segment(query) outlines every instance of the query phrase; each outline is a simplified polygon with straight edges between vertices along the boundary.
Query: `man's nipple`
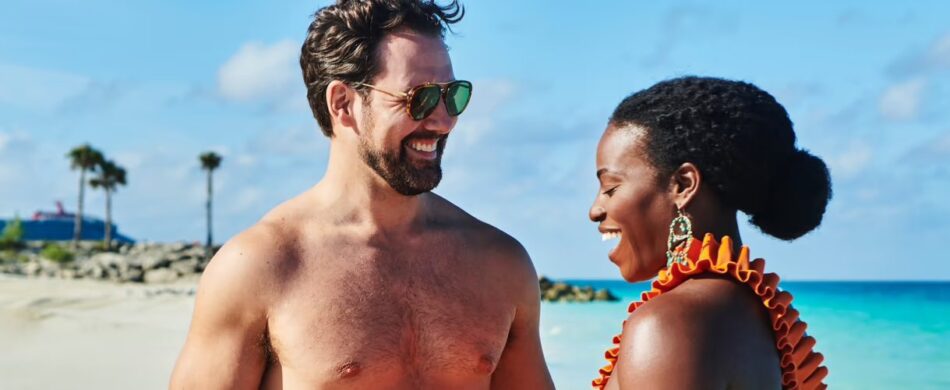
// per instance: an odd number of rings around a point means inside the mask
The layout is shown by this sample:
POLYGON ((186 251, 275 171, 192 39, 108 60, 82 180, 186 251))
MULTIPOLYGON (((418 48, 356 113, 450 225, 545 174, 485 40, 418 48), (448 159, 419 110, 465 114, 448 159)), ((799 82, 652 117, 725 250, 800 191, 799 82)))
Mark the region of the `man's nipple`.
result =
POLYGON ((357 362, 349 362, 337 368, 338 374, 341 379, 346 379, 355 377, 360 374, 361 370, 361 365, 357 362))
POLYGON ((492 374, 495 368, 495 361, 488 355, 484 355, 479 358, 475 370, 476 374, 484 375, 488 375, 492 374))

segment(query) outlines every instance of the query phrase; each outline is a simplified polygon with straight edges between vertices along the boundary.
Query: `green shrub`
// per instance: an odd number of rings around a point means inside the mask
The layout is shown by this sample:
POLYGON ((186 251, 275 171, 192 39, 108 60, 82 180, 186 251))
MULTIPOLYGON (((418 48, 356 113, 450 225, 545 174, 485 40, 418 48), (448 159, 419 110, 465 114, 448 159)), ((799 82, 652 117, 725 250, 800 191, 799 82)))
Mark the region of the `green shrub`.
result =
POLYGON ((15 250, 9 249, 0 250, 0 264, 5 263, 25 263, 30 261, 30 257, 27 253, 15 250))
POLYGON ((17 260, 18 256, 18 252, 14 250, 10 249, 0 249, 0 263, 13 262, 17 260))
POLYGON ((22 240, 24 233, 21 221, 19 217, 15 217, 13 220, 6 224, 0 236, 0 249, 8 249, 19 248, 22 244, 22 240))
POLYGON ((62 263, 71 262, 74 258, 74 254, 67 249, 57 244, 50 244, 45 246, 41 252, 40 255, 45 258, 55 262, 62 263))

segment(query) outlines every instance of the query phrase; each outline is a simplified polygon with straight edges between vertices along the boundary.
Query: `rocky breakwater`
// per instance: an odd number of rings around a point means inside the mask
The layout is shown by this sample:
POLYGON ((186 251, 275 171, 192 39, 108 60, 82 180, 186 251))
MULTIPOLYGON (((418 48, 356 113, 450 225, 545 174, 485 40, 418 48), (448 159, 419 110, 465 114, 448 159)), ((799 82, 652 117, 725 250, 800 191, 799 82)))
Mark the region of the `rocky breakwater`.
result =
POLYGON ((555 302, 589 302, 602 301, 611 302, 620 300, 612 293, 606 289, 600 289, 596 290, 590 286, 580 286, 558 281, 557 282, 542 276, 539 280, 542 301, 555 302))
POLYGON ((199 245, 182 243, 141 243, 120 245, 110 251, 100 250, 97 243, 82 243, 78 248, 72 249, 69 244, 28 243, 16 251, 7 250, 0 252, 0 273, 16 274, 31 277, 40 277, 74 279, 90 279, 125 283, 169 283, 182 279, 195 278, 203 271, 207 264, 205 248, 199 245))
MULTIPOLYGON (((76 248, 72 248, 69 243, 26 242, 17 249, 0 249, 0 273, 37 277, 72 279, 87 279, 126 283, 141 283, 156 284, 169 283, 184 279, 196 279, 208 264, 205 248, 201 245, 182 243, 149 243, 121 244, 109 251, 102 250, 98 243, 83 242, 76 248)), ((589 286, 580 286, 552 280, 542 276, 539 280, 542 301, 554 302, 577 302, 618 301, 617 297, 605 288, 597 290, 589 286)))

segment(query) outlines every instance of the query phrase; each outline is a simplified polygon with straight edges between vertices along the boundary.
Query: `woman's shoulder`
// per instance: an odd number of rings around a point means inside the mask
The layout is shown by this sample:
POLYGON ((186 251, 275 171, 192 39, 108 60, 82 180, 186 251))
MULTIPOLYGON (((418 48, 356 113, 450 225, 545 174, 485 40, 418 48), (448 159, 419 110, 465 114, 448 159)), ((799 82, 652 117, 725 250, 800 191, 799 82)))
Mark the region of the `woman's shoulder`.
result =
POLYGON ((636 377, 639 384, 648 378, 665 381, 674 380, 670 388, 695 388, 699 387, 724 388, 753 371, 765 373, 763 380, 753 380, 757 383, 780 383, 780 367, 767 314, 762 308, 762 303, 749 287, 728 279, 716 277, 695 277, 639 306, 625 322, 620 348, 621 364, 619 377, 636 377))
POLYGON ((644 303, 631 313, 624 327, 625 339, 628 329, 651 328, 656 327, 655 331, 662 331, 664 336, 690 336, 690 342, 697 345, 710 344, 714 345, 726 342, 736 338, 747 339, 749 335, 759 333, 749 331, 761 329, 771 338, 771 328, 768 321, 768 315, 762 306, 762 302, 750 287, 726 278, 718 277, 694 277, 675 288, 644 303))
POLYGON ((630 314, 630 320, 640 316, 663 320, 679 319, 684 325, 707 324, 714 323, 718 326, 701 326, 697 331, 712 332, 724 328, 742 330, 741 324, 762 324, 762 328, 770 330, 768 319, 768 313, 763 306, 763 302, 751 287, 725 276, 715 275, 703 275, 693 277, 673 289, 646 302, 630 314))

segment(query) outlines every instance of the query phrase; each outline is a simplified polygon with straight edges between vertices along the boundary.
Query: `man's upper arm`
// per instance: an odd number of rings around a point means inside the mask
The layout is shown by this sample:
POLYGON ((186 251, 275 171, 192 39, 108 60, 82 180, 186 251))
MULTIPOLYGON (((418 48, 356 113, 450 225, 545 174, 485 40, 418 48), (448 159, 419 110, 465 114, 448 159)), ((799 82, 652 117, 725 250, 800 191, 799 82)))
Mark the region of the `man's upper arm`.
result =
POLYGON ((186 342, 172 375, 170 389, 181 389, 258 388, 267 362, 262 343, 267 323, 268 260, 277 254, 267 252, 267 235, 252 230, 241 234, 222 248, 209 264, 202 277, 197 292, 194 313, 186 342))
POLYGON ((506 272, 513 274, 512 286, 517 300, 515 317, 509 332, 509 337, 498 366, 492 377, 492 389, 555 389, 544 359, 539 334, 540 296, 538 278, 530 258, 522 246, 515 240, 506 236, 508 242, 506 254, 510 259, 506 272))

